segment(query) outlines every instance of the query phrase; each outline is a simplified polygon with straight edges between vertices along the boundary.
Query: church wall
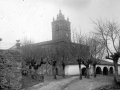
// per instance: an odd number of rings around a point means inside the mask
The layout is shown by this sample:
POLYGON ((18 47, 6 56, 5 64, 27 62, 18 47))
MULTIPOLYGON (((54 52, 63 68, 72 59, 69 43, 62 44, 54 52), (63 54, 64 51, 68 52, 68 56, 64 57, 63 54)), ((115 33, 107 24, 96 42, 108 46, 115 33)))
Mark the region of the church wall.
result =
POLYGON ((44 64, 40 67, 39 68, 37 71, 38 74, 43 74, 52 75, 52 66, 48 64, 44 64))
MULTIPOLYGON (((66 65, 65 70, 65 75, 79 75, 79 66, 77 65, 66 65)), ((46 65, 42 65, 41 69, 38 70, 38 73, 41 74, 46 74, 47 73, 48 75, 52 75, 52 66, 51 65, 47 65, 47 67, 46 69, 46 65), (47 69, 47 71, 45 70, 47 69)), ((101 69, 103 73, 103 68, 106 67, 107 67, 109 71, 110 67, 113 67, 114 70, 114 66, 102 65, 97 65, 96 68, 98 67, 102 68, 101 69)), ((62 75, 63 71, 62 67, 61 66, 57 66, 58 71, 58 75, 62 75)), ((94 66, 90 65, 89 72, 90 75, 93 75, 94 74, 93 67, 94 66)), ((118 73, 120 76, 120 65, 118 68, 118 73)), ((81 69, 85 67, 84 65, 81 65, 81 69)))
MULTIPOLYGON (((113 67, 113 71, 114 71, 113 74, 115 72, 114 69, 114 66, 102 65, 97 65, 96 68, 99 67, 101 67, 102 72, 103 70, 104 69, 102 68, 107 67, 109 71, 110 67, 113 67)), ((118 73, 120 76, 120 66, 118 66, 118 73)))
MULTIPOLYGON (((65 68, 65 75, 79 75, 80 74, 79 71, 79 65, 67 65, 65 68)), ((81 65, 81 68, 86 67, 83 65, 81 65)))
POLYGON ((63 75, 63 70, 62 66, 57 66, 58 71, 58 75, 63 75))

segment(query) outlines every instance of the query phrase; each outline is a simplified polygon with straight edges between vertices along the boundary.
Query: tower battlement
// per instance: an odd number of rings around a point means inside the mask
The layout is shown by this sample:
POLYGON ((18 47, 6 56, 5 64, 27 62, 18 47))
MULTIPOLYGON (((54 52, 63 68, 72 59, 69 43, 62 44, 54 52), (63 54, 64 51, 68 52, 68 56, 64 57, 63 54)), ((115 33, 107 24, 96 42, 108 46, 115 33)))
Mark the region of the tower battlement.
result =
POLYGON ((65 19, 64 15, 62 13, 60 9, 56 19, 54 18, 53 17, 52 28, 52 40, 63 40, 69 42, 67 41, 71 41, 71 34, 70 25, 69 18, 65 19))

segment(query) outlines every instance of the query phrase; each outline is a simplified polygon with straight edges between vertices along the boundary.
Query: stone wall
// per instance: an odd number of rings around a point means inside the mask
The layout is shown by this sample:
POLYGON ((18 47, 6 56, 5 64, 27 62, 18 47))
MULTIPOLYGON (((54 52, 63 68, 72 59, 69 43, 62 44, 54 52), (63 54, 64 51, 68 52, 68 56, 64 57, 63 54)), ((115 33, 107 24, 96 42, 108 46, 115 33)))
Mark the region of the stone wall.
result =
POLYGON ((0 88, 1 88, 0 90, 20 90, 20 89, 22 85, 21 81, 22 77, 21 72, 21 62, 22 58, 21 56, 21 52, 17 50, 0 50, 0 88))
POLYGON ((61 66, 57 66, 57 71, 56 69, 57 75, 61 76, 62 74, 63 76, 63 67, 61 66))
POLYGON ((40 67, 39 68, 37 71, 38 74, 42 74, 46 75, 44 74, 51 75, 52 75, 52 66, 47 63, 48 64, 44 64, 40 67))

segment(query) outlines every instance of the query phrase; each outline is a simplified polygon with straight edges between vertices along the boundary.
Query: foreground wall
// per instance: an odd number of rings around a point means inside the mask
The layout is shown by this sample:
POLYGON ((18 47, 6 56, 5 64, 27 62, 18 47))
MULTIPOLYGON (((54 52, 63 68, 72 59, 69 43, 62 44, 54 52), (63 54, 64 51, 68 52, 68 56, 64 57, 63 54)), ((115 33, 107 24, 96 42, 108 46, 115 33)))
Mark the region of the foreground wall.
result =
POLYGON ((20 89, 22 85, 21 81, 22 77, 21 72, 21 60, 22 60, 21 56, 21 52, 17 50, 0 50, 0 88, 4 88, 5 89, 0 89, 1 90, 18 90, 20 89))

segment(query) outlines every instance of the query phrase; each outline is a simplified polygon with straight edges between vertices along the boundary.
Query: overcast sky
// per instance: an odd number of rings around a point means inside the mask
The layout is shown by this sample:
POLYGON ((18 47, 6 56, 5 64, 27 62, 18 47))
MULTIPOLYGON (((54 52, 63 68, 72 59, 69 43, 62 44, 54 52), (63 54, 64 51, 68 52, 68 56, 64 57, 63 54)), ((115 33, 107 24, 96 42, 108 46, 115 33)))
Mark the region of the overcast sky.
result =
POLYGON ((36 42, 40 42, 50 40, 52 39, 52 35, 51 30, 52 32, 51 24, 53 17, 57 18, 56 17, 59 12, 60 8, 62 11, 62 12, 65 16, 66 19, 68 16, 71 23, 71 28, 77 28, 77 29, 81 28, 82 32, 86 33, 84 34, 88 33, 93 30, 93 22, 92 24, 91 20, 101 19, 99 18, 106 19, 114 19, 118 22, 120 22, 120 0, 0 0, 0 38, 4 39, 3 40, 2 42, 13 43, 15 43, 17 39, 21 39, 25 37, 27 37, 35 41, 36 42))

